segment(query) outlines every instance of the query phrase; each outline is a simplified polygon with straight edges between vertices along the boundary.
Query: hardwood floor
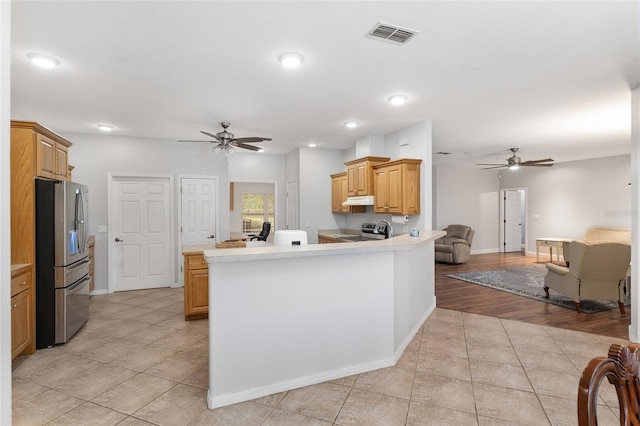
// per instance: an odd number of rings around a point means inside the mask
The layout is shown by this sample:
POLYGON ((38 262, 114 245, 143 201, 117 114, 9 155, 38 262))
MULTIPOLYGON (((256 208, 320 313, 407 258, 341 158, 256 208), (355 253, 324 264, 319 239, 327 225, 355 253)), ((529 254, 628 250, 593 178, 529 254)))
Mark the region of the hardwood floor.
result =
POLYGON ((581 313, 543 302, 447 277, 449 273, 478 271, 530 265, 535 264, 535 257, 525 256, 519 253, 497 253, 491 254, 472 255, 469 262, 461 265, 435 264, 436 305, 440 308, 472 313, 579 331, 627 339, 630 320, 630 306, 624 315, 617 309, 596 313, 581 313))

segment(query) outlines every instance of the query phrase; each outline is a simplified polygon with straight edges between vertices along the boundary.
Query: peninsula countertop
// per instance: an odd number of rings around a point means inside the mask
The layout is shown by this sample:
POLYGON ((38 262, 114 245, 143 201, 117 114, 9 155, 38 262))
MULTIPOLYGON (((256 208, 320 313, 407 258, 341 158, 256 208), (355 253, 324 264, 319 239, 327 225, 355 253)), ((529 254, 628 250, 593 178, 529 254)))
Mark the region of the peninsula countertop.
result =
POLYGON ((337 244, 313 244, 301 246, 295 246, 279 247, 275 246, 261 247, 248 247, 242 250, 234 249, 225 249, 205 250, 203 254, 209 263, 228 262, 252 260, 282 259, 300 257, 309 257, 342 254, 370 253, 403 250, 410 250, 415 246, 444 236, 447 232, 435 230, 422 230, 417 238, 404 234, 383 240, 348 242, 337 244))

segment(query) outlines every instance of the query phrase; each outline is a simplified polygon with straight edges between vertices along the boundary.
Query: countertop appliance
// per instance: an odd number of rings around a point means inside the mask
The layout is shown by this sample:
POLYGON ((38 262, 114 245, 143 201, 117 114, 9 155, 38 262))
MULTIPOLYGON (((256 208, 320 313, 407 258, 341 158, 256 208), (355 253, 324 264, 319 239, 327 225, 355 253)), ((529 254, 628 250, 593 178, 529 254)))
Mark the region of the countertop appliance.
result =
POLYGON ((277 230, 274 234, 274 246, 292 246, 307 245, 308 243, 307 235, 306 231, 300 230, 277 230))
POLYGON ((36 348, 43 348, 66 342, 88 321, 89 310, 89 290, 88 209, 88 190, 87 186, 71 182, 36 179, 36 307, 36 348))

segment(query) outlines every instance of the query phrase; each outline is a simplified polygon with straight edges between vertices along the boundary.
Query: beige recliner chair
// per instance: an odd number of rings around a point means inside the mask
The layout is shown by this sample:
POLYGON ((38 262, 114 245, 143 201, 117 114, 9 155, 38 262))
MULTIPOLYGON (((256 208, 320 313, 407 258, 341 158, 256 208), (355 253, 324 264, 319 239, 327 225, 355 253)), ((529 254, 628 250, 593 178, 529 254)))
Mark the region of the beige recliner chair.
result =
POLYGON ((569 268, 550 263, 546 263, 547 272, 544 289, 548 299, 550 288, 571 298, 575 303, 577 311, 581 313, 580 304, 581 300, 617 300, 621 313, 625 313, 624 307, 625 283, 626 274, 631 257, 631 245, 618 242, 598 242, 588 243, 577 241, 570 242, 571 260, 569 268))
POLYGON ((471 227, 464 225, 460 225, 454 224, 449 226, 444 230, 448 233, 442 238, 435 240, 435 260, 439 262, 443 262, 455 264, 463 263, 468 261, 470 257, 470 248, 475 232, 471 227))

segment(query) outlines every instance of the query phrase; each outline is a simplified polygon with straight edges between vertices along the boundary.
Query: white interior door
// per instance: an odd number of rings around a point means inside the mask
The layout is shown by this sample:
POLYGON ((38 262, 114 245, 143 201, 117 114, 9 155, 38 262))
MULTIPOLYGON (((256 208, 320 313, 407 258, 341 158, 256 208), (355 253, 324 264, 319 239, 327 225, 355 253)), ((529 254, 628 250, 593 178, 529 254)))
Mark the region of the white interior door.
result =
POLYGON ((286 229, 290 229, 295 230, 299 229, 298 218, 298 190, 297 181, 287 181, 286 198, 287 207, 286 218, 286 229))
POLYGON ((172 286, 174 280, 174 266, 172 244, 173 179, 169 176, 111 176, 110 193, 110 291, 121 291, 172 286))
POLYGON ((504 245, 504 251, 507 252, 520 251, 522 246, 521 239, 521 193, 517 190, 506 190, 504 198, 504 234, 505 238, 504 245))
POLYGON ((182 244, 198 243, 215 243, 216 229, 216 211, 217 189, 217 180, 214 178, 181 178, 181 236, 181 240, 182 244))

